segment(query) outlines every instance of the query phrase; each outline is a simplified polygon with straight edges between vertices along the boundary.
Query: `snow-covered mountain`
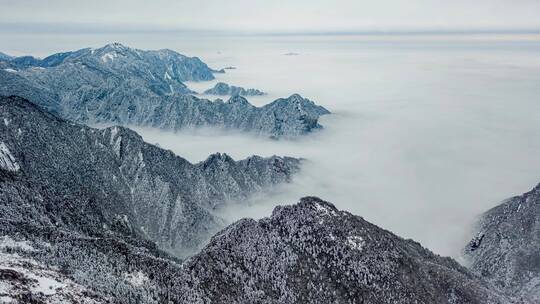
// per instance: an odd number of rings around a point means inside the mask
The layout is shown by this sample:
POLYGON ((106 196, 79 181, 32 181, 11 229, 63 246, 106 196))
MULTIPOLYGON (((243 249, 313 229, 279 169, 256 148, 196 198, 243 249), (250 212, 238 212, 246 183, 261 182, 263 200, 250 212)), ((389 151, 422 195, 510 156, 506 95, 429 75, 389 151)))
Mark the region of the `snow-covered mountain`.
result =
POLYGON ((266 93, 257 89, 252 88, 246 89, 245 88, 227 84, 222 82, 218 82, 215 86, 205 91, 204 90, 204 94, 216 95, 221 96, 233 96, 237 95, 244 96, 258 96, 265 95, 266 93))
POLYGON ((0 218, 5 221, 4 225, 16 227, 35 225, 57 229, 67 229, 90 235, 104 235, 117 233, 154 241, 163 249, 180 256, 189 255, 199 248, 210 236, 225 225, 224 221, 213 213, 215 208, 230 201, 244 200, 251 194, 288 181, 299 170, 300 160, 286 157, 263 158, 255 156, 237 162, 225 154, 214 154, 204 161, 194 164, 170 152, 144 142, 138 134, 121 126, 100 130, 69 122, 45 112, 26 100, 16 97, 0 98, 0 210, 0 218))
POLYGON ((154 127, 175 130, 193 127, 208 126, 237 129, 273 137, 293 137, 304 134, 321 127, 318 123, 319 116, 330 113, 327 110, 296 94, 279 103, 258 108, 242 99, 242 107, 238 107, 234 98, 225 103, 220 101, 214 102, 188 95, 193 92, 185 86, 184 81, 201 81, 214 79, 214 71, 196 57, 187 57, 170 50, 146 51, 132 48, 115 43, 96 49, 83 49, 76 51, 55 54, 40 60, 29 56, 0 60, 0 95, 8 96, 14 95, 26 98, 47 110, 59 114, 64 118, 90 124, 105 123, 154 127))
POLYGON ((47 303, 48 298, 75 295, 75 304, 89 297, 98 303, 112 302, 121 303, 390 303, 510 303, 507 298, 451 259, 437 256, 414 241, 405 240, 358 217, 335 208, 332 204, 313 197, 306 197, 296 205, 277 207, 270 217, 259 220, 244 219, 219 232, 202 251, 183 263, 164 254, 151 245, 128 237, 93 236, 87 237, 72 231, 60 231, 28 226, 24 237, 5 238, 0 255, 8 257, 1 260, 13 260, 10 255, 17 255, 17 261, 24 260, 35 266, 6 266, 0 261, 0 272, 8 267, 13 272, 8 282, 10 289, 5 295, 11 298, 33 295, 47 303), (39 286, 30 285, 25 292, 10 286, 27 284, 25 278, 35 276, 45 264, 50 266, 44 274, 49 279, 48 284, 57 286, 47 296, 39 293, 39 286))
POLYGON ((183 268, 191 275, 198 291, 197 300, 215 303, 461 303, 507 303, 506 299, 453 260, 435 255, 416 242, 403 239, 362 219, 347 212, 339 210, 329 203, 313 197, 305 197, 296 205, 277 207, 270 217, 260 220, 244 219, 228 227, 215 236, 201 252, 186 262, 183 268))
POLYGON ((5 61, 7 61, 12 59, 15 58, 11 56, 4 53, 0 52, 0 60, 5 61))
POLYGON ((451 259, 438 256, 411 240, 406 240, 317 198, 307 196, 295 205, 277 207, 270 217, 259 220, 243 219, 221 230, 199 251, 201 244, 224 225, 224 221, 213 213, 214 208, 231 200, 240 200, 259 190, 289 180, 299 167, 300 160, 285 157, 251 158, 237 162, 223 154, 215 154, 199 164, 192 164, 168 151, 146 143, 133 131, 119 126, 98 130, 64 120, 19 97, 2 97, 0 101, 0 276, 0 300, 45 303, 379 303, 511 303, 510 299, 492 285, 451 259))
POLYGON ((540 184, 530 191, 522 195, 511 198, 499 205, 484 213, 481 217, 476 228, 477 234, 470 242, 464 251, 472 270, 494 284, 498 288, 527 303, 540 303, 540 184))

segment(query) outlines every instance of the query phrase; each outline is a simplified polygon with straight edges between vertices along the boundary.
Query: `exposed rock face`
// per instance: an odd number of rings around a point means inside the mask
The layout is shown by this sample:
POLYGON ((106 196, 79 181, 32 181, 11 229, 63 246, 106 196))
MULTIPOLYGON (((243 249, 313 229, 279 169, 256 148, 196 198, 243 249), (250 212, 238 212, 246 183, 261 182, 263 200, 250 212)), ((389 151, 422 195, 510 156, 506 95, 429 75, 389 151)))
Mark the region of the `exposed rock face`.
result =
POLYGON ((214 154, 201 163, 193 164, 171 152, 146 143, 133 131, 120 127, 113 127, 102 130, 94 129, 60 119, 39 109, 29 102, 17 97, 2 97, 0 101, 0 220, 15 225, 34 222, 43 226, 67 227, 71 230, 93 234, 103 234, 111 231, 154 241, 162 248, 179 256, 190 255, 216 231, 224 226, 223 220, 213 214, 214 208, 231 200, 243 200, 253 193, 276 184, 286 182, 299 170, 300 161, 294 158, 280 157, 261 158, 256 156, 236 162, 225 154, 214 154))
POLYGON ((204 91, 204 94, 216 95, 221 96, 234 96, 238 95, 243 96, 258 96, 265 95, 266 93, 257 89, 250 88, 246 89, 242 87, 234 86, 222 82, 218 82, 213 88, 204 91))
POLYGON ((18 57, 5 61, 0 61, 0 94, 5 96, 16 95, 26 98, 50 112, 56 113, 64 118, 84 123, 95 124, 100 123, 154 127, 174 130, 204 126, 232 128, 272 137, 294 137, 322 127, 318 123, 318 116, 330 113, 323 108, 306 99, 300 97, 281 99, 282 102, 260 108, 254 107, 245 100, 238 104, 235 98, 226 103, 197 98, 187 94, 192 92, 182 82, 189 80, 199 81, 213 79, 213 70, 197 58, 190 58, 169 50, 149 51, 134 49, 118 44, 111 44, 99 49, 83 49, 78 51, 55 54, 43 59, 38 59, 31 57, 18 57))
POLYGON ((535 303, 540 302, 540 184, 527 193, 509 199, 488 211, 482 215, 477 226, 477 236, 468 245, 465 249, 465 256, 470 264, 472 270, 494 284, 498 288, 517 298, 526 302, 535 303))

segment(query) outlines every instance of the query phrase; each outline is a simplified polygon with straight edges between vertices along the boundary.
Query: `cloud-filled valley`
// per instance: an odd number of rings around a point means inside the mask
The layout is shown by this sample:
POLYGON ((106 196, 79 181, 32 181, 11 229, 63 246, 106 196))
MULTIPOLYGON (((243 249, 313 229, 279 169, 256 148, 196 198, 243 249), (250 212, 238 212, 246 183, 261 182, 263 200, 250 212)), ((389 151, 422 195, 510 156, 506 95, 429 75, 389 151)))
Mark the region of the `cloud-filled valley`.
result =
MULTIPOLYGON (((264 50, 255 43, 237 49, 233 44, 225 45, 221 54, 209 51, 203 58, 212 65, 233 66, 238 68, 218 76, 217 80, 249 87, 265 87, 270 95, 248 98, 253 104, 262 105, 281 95, 298 92, 329 109, 334 114, 321 117, 322 131, 296 141, 279 141, 212 130, 184 131, 176 134, 146 129, 136 129, 148 142, 155 142, 193 161, 197 161, 216 151, 227 153, 238 159, 253 155, 287 155, 309 159, 292 185, 255 199, 251 208, 240 207, 229 211, 232 221, 244 216, 266 217, 275 204, 291 202, 307 194, 333 200, 339 207, 360 215, 400 235, 413 238, 440 254, 458 256, 461 244, 469 237, 469 230, 477 215, 511 195, 524 192, 536 183, 540 162, 535 156, 540 151, 537 113, 540 106, 535 99, 539 93, 540 63, 535 43, 523 50, 510 42, 496 44, 496 48, 488 50, 489 42, 466 41, 451 47, 443 40, 403 42, 399 47, 361 41, 337 42, 331 47, 326 46, 327 40, 308 39, 294 44, 286 43, 264 44, 264 50), (282 56, 287 51, 297 51, 300 56, 282 56)), ((197 92, 213 86, 213 82, 188 83, 197 92)))

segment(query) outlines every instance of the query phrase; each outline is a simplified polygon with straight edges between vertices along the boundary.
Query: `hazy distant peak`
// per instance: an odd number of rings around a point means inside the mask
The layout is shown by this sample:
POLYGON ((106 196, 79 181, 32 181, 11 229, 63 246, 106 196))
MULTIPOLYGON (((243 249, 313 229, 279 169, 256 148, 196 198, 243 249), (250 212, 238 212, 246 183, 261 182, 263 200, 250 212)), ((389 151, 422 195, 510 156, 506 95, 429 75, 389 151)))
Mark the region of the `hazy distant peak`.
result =
POLYGON ((204 91, 204 94, 216 95, 221 96, 227 95, 234 96, 240 95, 241 96, 259 96, 266 95, 266 93, 257 89, 252 88, 246 89, 242 87, 230 85, 226 83, 222 82, 217 82, 214 87, 204 91))

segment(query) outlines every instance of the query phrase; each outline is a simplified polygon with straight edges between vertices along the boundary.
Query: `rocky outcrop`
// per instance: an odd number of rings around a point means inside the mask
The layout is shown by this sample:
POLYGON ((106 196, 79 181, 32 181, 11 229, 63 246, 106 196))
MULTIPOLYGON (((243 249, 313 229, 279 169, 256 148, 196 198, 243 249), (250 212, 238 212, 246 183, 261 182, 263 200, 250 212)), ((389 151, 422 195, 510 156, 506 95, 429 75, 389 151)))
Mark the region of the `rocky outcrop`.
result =
POLYGON ((529 303, 540 303, 540 184, 533 189, 522 195, 511 198, 481 215, 476 228, 476 235, 469 243, 464 251, 470 269, 492 283, 498 288, 519 300, 529 303))
POLYGON ((255 156, 237 162, 225 154, 214 154, 201 163, 193 164, 171 152, 146 143, 134 132, 121 126, 99 130, 72 123, 45 112, 29 102, 17 97, 9 97, 0 99, 0 187, 0 219, 6 225, 22 225, 29 222, 41 226, 64 227, 93 235, 113 232, 150 240, 158 244, 161 248, 179 256, 185 256, 193 253, 214 233, 225 225, 224 221, 214 214, 214 209, 230 201, 243 201, 253 193, 287 181, 299 170, 300 161, 294 158, 278 157, 263 158, 255 156))
POLYGON ((204 94, 223 96, 237 96, 235 95, 244 96, 259 96, 266 95, 266 93, 257 89, 250 88, 246 89, 242 87, 234 86, 222 82, 218 82, 213 88, 204 91, 204 94))

